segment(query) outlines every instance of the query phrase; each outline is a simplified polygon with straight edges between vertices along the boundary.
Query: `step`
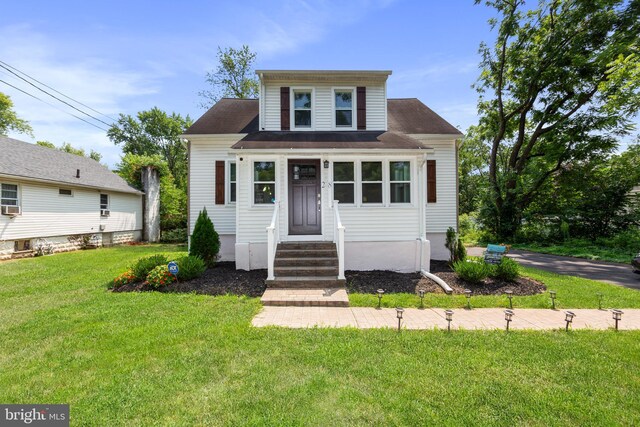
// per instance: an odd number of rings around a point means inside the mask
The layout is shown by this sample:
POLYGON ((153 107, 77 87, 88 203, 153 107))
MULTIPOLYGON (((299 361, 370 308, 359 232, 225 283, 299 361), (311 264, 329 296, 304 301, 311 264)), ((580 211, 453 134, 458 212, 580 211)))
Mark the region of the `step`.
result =
POLYGON ((273 288, 266 289, 261 299, 262 303, 266 306, 315 306, 338 307, 349 307, 349 302, 347 293, 345 288, 342 287, 338 288, 316 289, 306 289, 284 288, 279 289, 273 288))
POLYGON ((308 289, 314 289, 333 288, 344 287, 346 283, 346 280, 337 278, 337 276, 308 276, 286 277, 276 277, 272 280, 265 280, 266 288, 285 288, 308 289))
POLYGON ((282 248, 287 249, 298 249, 296 250, 305 249, 336 249, 335 243, 331 242, 315 242, 311 241, 309 242, 283 242, 278 244, 278 249, 282 248))
POLYGON ((276 252, 276 258, 297 258, 301 257, 308 258, 324 258, 337 257, 337 252, 335 248, 331 249, 284 249, 278 248, 276 252))
POLYGON ((274 272, 276 277, 318 276, 337 276, 338 272, 338 266, 314 266, 304 265, 302 266, 279 266, 275 267, 274 272))
POLYGON ((302 258, 294 257, 288 258, 280 257, 276 257, 274 265, 275 267, 288 266, 338 266, 338 261, 337 257, 306 257, 302 258))

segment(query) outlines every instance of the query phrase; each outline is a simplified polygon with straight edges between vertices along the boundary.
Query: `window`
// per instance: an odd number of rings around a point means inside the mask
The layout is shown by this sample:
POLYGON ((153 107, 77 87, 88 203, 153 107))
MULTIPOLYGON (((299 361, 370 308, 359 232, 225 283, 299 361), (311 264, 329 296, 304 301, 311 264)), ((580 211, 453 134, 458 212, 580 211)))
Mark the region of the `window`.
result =
POLYGON ((335 106, 335 126, 345 128, 353 128, 353 90, 337 90, 334 92, 335 106))
POLYGON ((378 203, 378 204, 382 203, 382 190, 383 186, 382 167, 382 162, 361 162, 361 169, 362 193, 362 203, 365 204, 378 203))
POLYGON ((72 196, 73 194, 71 189, 64 189, 60 188, 59 191, 59 195, 68 196, 72 196))
POLYGON ((229 177, 228 182, 229 182, 228 203, 236 203, 236 162, 229 162, 229 177))
POLYGON ((312 92, 309 90, 293 90, 294 108, 294 128, 311 128, 312 124, 312 92))
POLYGON ((355 186, 354 177, 355 179, 354 168, 354 162, 333 162, 333 186, 334 200, 338 200, 340 203, 353 204, 355 200, 354 190, 355 186))
POLYGON ((100 206, 101 216, 109 216, 109 210, 108 212, 109 206, 109 198, 108 194, 100 194, 100 206))
POLYGON ((392 203, 410 203, 411 183, 410 166, 410 162, 406 161, 393 161, 389 163, 390 201, 392 203))
POLYGON ((253 166, 254 172, 254 204, 270 204, 275 202, 275 162, 254 162, 253 166))
POLYGON ((19 206, 18 193, 18 184, 1 184, 1 196, 0 205, 5 206, 19 206))

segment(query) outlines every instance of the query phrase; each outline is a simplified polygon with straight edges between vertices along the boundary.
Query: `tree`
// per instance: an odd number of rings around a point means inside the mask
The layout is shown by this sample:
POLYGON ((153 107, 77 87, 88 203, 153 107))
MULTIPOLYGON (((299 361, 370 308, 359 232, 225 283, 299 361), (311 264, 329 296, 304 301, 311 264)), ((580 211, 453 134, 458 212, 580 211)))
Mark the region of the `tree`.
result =
POLYGON ((214 226, 207 213, 206 208, 203 208, 198 217, 194 226, 194 230, 191 236, 189 254, 191 256, 198 256, 204 260, 208 266, 213 266, 217 259, 220 247, 220 241, 218 233, 215 231, 214 226))
POLYGON ((98 162, 100 162, 102 158, 101 154, 91 149, 91 150, 88 156, 83 148, 74 148, 71 144, 67 143, 63 143, 61 146, 57 147, 52 143, 48 141, 37 141, 36 143, 37 145, 49 148, 54 149, 68 153, 90 158, 98 162))
POLYGON ((469 214, 478 210, 481 201, 486 192, 488 185, 488 180, 489 148, 483 136, 479 134, 479 129, 475 126, 471 126, 467 131, 459 147, 458 154, 459 165, 458 169, 459 175, 459 208, 461 214, 469 214))
POLYGON ((108 138, 117 145, 122 144, 123 153, 145 156, 161 155, 165 160, 178 188, 186 191, 187 171, 187 155, 186 148, 180 137, 193 122, 188 115, 184 118, 175 112, 170 115, 155 107, 150 110, 139 112, 135 117, 121 114, 116 124, 112 125, 107 133, 108 138))
POLYGON ((9 131, 25 134, 33 137, 33 130, 27 121, 19 118, 13 110, 14 105, 9 96, 6 95, 0 91, 0 135, 7 135, 9 131))
POLYGON ((617 138, 633 130, 630 119, 640 106, 639 80, 640 49, 638 35, 640 31, 640 3, 636 0, 597 0, 587 1, 551 0, 541 1, 537 9, 525 10, 523 0, 492 0, 485 3, 497 10, 500 18, 489 21, 493 29, 497 29, 497 37, 493 49, 484 44, 480 47, 482 71, 476 86, 480 94, 479 106, 480 124, 490 145, 489 170, 490 196, 485 207, 490 221, 489 227, 501 238, 511 238, 520 226, 523 212, 538 196, 540 191, 553 175, 569 164, 589 159, 594 153, 608 153, 615 149, 617 138))
POLYGON ((259 83, 253 72, 253 67, 256 57, 256 53, 252 52, 247 45, 243 45, 241 49, 237 50, 231 47, 222 50, 219 46, 217 55, 218 63, 216 70, 207 72, 205 80, 212 88, 198 93, 204 100, 199 105, 204 108, 209 108, 223 97, 242 98, 257 98, 259 91, 259 83))

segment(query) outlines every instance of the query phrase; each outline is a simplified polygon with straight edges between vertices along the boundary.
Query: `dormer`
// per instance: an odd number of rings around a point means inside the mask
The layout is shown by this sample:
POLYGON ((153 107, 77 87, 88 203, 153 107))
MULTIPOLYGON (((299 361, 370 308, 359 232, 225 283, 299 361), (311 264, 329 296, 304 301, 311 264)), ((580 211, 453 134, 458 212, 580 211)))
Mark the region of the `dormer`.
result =
POLYGON ((259 112, 259 129, 263 131, 387 131, 387 108, 386 83, 391 71, 327 70, 256 70, 260 83, 259 112))

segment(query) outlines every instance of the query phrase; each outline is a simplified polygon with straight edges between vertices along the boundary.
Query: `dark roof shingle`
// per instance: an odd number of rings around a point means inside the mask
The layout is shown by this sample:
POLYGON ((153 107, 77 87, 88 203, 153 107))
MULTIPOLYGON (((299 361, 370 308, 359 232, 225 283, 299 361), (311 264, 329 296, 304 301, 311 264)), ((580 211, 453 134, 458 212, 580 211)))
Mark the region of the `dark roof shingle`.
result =
POLYGON ((126 181, 106 167, 92 159, 21 141, 6 137, 0 135, 0 174, 78 186, 109 190, 128 193, 141 194, 143 193, 129 185, 126 181), (78 168, 80 172, 80 178, 75 178, 78 168))

